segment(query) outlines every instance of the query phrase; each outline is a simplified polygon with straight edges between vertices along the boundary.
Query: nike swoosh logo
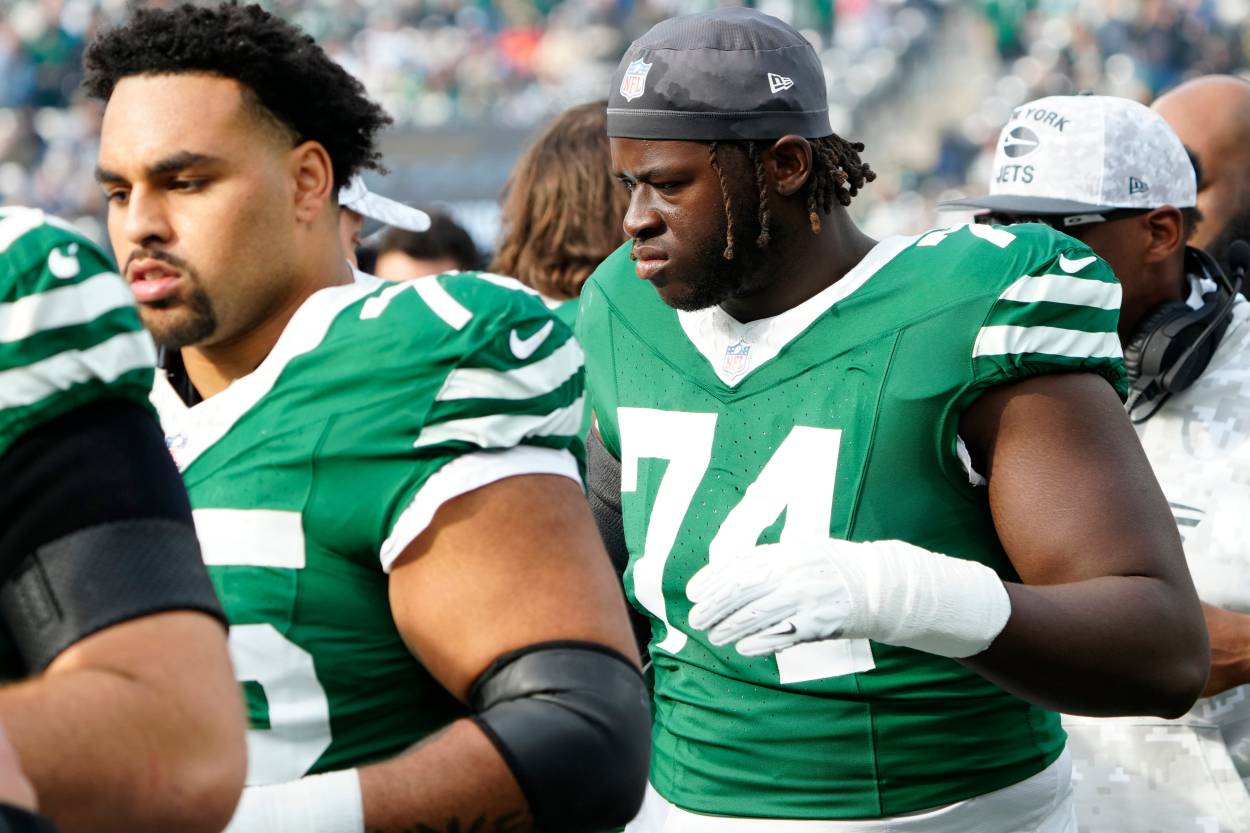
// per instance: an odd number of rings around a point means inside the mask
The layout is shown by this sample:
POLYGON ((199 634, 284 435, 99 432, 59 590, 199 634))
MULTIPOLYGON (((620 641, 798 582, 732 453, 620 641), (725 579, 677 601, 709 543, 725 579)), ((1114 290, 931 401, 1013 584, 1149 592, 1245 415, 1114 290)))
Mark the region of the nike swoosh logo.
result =
POLYGON ((76 254, 78 249, 78 244, 71 244, 68 248, 66 254, 55 248, 49 252, 47 263, 48 269, 56 278, 66 280, 77 276, 82 271, 76 254))
POLYGON ((1058 263, 1061 269, 1070 274, 1073 274, 1080 271, 1096 260, 1096 256, 1090 256, 1074 260, 1070 260, 1061 254, 1058 259, 1058 263))
POLYGON ((550 334, 554 326, 554 321, 549 321, 540 330, 533 335, 525 339, 521 339, 516 329, 511 330, 509 341, 511 350, 517 359, 524 360, 529 358, 544 342, 550 334))

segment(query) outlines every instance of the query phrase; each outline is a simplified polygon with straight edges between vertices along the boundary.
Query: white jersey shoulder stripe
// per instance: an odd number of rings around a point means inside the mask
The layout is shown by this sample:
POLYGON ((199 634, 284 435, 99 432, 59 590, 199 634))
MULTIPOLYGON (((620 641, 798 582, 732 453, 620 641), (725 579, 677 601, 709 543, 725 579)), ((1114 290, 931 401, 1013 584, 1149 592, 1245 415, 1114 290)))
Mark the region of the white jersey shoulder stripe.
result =
POLYGON ((1048 302, 1091 307, 1105 310, 1120 309, 1122 290, 1120 284, 1097 280, 1056 274, 1044 274, 1035 276, 1022 276, 1000 295, 1000 299, 1024 303, 1048 302))
POLYGON ((509 371, 469 368, 460 368, 450 373, 436 398, 440 401, 477 398, 518 400, 536 397, 556 390, 581 369, 584 361, 581 349, 573 338, 569 338, 564 344, 545 358, 509 371))
POLYGON ((570 478, 581 485, 577 461, 569 450, 530 446, 516 446, 505 450, 469 453, 452 460, 431 476, 414 496, 397 520, 389 537, 383 542, 379 555, 383 569, 389 572, 394 562, 403 552, 427 527, 440 507, 452 499, 499 480, 514 476, 536 474, 554 474, 570 478))
POLYGON ((482 280, 504 288, 525 293, 534 296, 540 300, 550 309, 556 309, 565 302, 549 298, 533 288, 512 277, 489 272, 480 272, 475 275, 482 280))
POLYGON ((1043 326, 1024 327, 1018 326, 996 325, 982 328, 978 334, 972 356, 1016 355, 1033 353, 1062 356, 1081 359, 1086 358, 1109 358, 1122 356, 1121 346, 1114 332, 1090 332, 1043 326))
POLYGON ((54 393, 67 390, 75 385, 96 379, 106 383, 114 381, 124 373, 154 365, 156 357, 154 345, 148 333, 142 330, 119 334, 86 350, 69 350, 28 365, 0 372, 0 408, 5 409, 31 405, 54 393))
POLYGON ((56 217, 49 215, 38 209, 30 208, 13 208, 0 212, 0 252, 4 252, 19 239, 28 233, 46 225, 81 235, 80 231, 70 224, 56 217))
POLYGON ((412 284, 418 294, 431 310, 456 331, 463 329, 473 317, 472 313, 457 301, 442 285, 436 276, 414 279, 412 284))
POLYGON ((45 219, 43 212, 36 209, 18 209, 0 218, 0 252, 4 252, 24 235, 44 225, 45 219))
POLYGON ((508 448, 520 444, 526 437, 573 436, 578 434, 583 417, 584 397, 580 397, 569 406, 545 414, 515 415, 494 414, 435 423, 424 428, 414 443, 414 448, 423 448, 449 442, 467 442, 484 449, 508 448))
POLYGON ((104 272, 91 277, 79 283, 57 287, 7 303, 0 303, 0 343, 20 341, 42 331, 88 323, 113 310, 133 306, 133 295, 122 279, 116 273, 104 272))
POLYGON ((299 512, 261 509, 236 509, 213 508, 193 510, 193 517, 205 564, 212 566, 234 565, 294 569, 304 568, 306 559, 305 540, 302 528, 302 517, 299 512))

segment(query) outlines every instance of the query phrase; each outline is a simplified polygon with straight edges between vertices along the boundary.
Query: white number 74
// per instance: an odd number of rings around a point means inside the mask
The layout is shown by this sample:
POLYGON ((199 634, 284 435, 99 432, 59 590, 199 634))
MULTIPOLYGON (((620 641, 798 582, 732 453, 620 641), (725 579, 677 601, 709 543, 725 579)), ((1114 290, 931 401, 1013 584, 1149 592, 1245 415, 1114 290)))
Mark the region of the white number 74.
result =
MULTIPOLYGON (((633 568, 634 592, 639 603, 664 624, 665 635, 655 647, 676 655, 686 644, 687 634, 673 625, 668 616, 662 588, 664 570, 687 513, 710 463, 717 419, 716 414, 637 408, 618 409, 622 453, 621 492, 636 492, 639 459, 655 458, 669 461, 652 504, 642 555, 633 568)), ((780 536, 783 541, 829 536, 841 430, 795 425, 726 518, 709 546, 709 558, 715 560, 754 546, 762 532, 785 511, 787 517, 780 536)), ((875 666, 868 641, 835 639, 798 645, 776 654, 779 679, 784 684, 833 677, 869 670, 875 666)))

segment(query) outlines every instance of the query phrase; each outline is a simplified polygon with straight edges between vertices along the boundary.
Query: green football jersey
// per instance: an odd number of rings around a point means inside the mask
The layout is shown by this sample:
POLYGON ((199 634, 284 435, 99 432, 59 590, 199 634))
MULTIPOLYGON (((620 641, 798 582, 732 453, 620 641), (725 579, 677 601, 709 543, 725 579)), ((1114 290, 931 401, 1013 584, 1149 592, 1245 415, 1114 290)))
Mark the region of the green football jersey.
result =
POLYGON ((250 710, 248 784, 275 783, 388 758, 466 713, 466 709, 439 685, 406 648, 393 622, 387 593, 387 570, 447 500, 499 479, 519 474, 554 473, 580 479, 583 356, 569 329, 512 279, 463 272, 386 285, 371 278, 317 292, 300 307, 261 366, 212 397, 188 409, 161 375, 153 392, 167 440, 188 489, 204 556, 229 621, 231 655, 250 710))
POLYGON ((651 656, 655 673, 652 782, 663 798, 690 811, 733 816, 808 819, 878 818, 947 804, 1024 780, 1057 759, 1065 741, 1057 716, 998 689, 954 660, 863 640, 831 640, 800 645, 772 657, 746 658, 690 627, 686 583, 710 559, 761 544, 819 536, 861 541, 896 539, 991 566, 1006 579, 1017 578, 997 538, 986 498, 956 432, 960 414, 987 389, 1037 374, 1091 371, 1104 377, 1124 396, 1127 382, 1116 334, 1121 289, 1107 267, 1082 244, 1038 225, 999 228, 972 225, 882 241, 848 275, 804 303, 775 317, 741 325, 718 308, 682 313, 665 306, 651 286, 637 278, 625 246, 601 265, 583 291, 577 329, 586 353, 587 390, 605 446, 621 461, 622 512, 630 558, 625 577, 627 595, 652 620, 651 656))
POLYGON ((580 301, 576 298, 560 302, 553 310, 553 314, 559 319, 571 327, 575 327, 579 302, 580 301))
POLYGON ((145 405, 153 376, 155 349, 138 316, 133 297, 107 255, 69 224, 31 208, 0 208, 0 456, 29 429, 98 398, 121 398, 145 405))

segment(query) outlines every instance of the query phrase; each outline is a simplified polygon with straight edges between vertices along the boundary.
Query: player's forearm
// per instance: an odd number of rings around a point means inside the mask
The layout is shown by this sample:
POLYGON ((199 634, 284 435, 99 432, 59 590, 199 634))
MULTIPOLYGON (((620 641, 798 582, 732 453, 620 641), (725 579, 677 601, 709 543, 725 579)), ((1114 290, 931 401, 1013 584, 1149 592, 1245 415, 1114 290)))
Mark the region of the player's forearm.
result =
POLYGON ((1210 675, 1202 696, 1213 696, 1229 689, 1250 683, 1250 616, 1203 603, 1203 611, 1211 646, 1211 658, 1210 675))
POLYGON ((1144 714, 1172 717, 1185 713, 1198 696, 1207 677, 1209 656, 1206 632, 1187 593, 1159 579, 1142 576, 1111 576, 1067 584, 1045 586, 1006 584, 1011 600, 1011 615, 1005 628, 988 650, 962 661, 999 686, 1041 706, 1068 713, 1101 716, 1144 714))
POLYGON ((241 789, 244 769, 243 750, 232 743, 229 732, 188 732, 187 727, 205 717, 186 713, 161 690, 138 679, 100 669, 78 669, 36 679, 0 690, 0 711, 26 771, 38 793, 41 811, 55 818, 62 833, 163 833, 173 830, 188 833, 218 833, 229 818, 241 789))
POLYGON ((515 778, 493 744, 473 722, 463 719, 408 752, 392 760, 360 769, 360 777, 366 833, 403 833, 414 830, 435 832, 472 830, 486 833, 520 833, 534 829, 527 803, 515 778))

